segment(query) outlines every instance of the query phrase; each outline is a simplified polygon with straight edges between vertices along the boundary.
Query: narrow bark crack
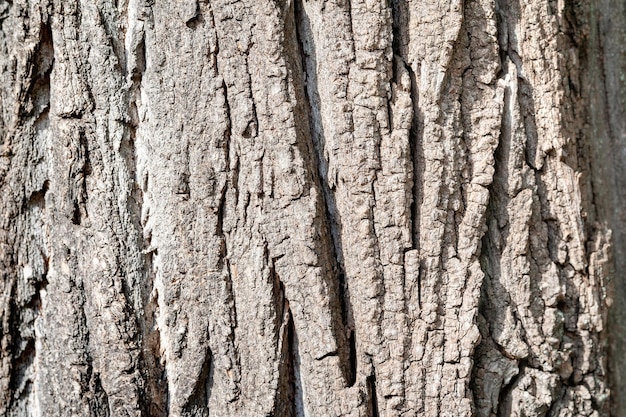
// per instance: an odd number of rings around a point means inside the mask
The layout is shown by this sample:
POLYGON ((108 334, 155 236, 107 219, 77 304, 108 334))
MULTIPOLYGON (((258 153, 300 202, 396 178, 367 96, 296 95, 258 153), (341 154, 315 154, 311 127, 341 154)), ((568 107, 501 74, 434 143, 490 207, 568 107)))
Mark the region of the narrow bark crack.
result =
POLYGON ((209 387, 211 380, 213 365, 213 356, 211 350, 207 347, 200 373, 196 381, 192 392, 183 409, 183 415, 194 416, 208 416, 209 412, 208 403, 209 405, 209 395, 211 391, 209 387))
POLYGON ((279 360, 279 370, 277 391, 274 400, 272 417, 295 417, 297 414, 295 397, 296 399, 297 385, 298 381, 295 373, 296 361, 296 353, 294 343, 295 330, 291 313, 289 309, 289 304, 287 300, 283 299, 281 322, 279 337, 281 344, 279 348, 280 355, 279 360))
POLYGON ((373 375, 368 376, 366 380, 368 404, 368 411, 369 417, 379 417, 378 401, 377 397, 376 386, 376 379, 375 374, 371 374, 373 375))
POLYGON ((411 167, 412 197, 410 208, 411 222, 411 235, 412 249, 419 249, 420 243, 420 209, 423 198, 422 192, 423 188, 424 165, 423 134, 423 117, 422 112, 419 106, 419 98, 417 81, 415 73, 410 65, 406 61, 398 44, 399 40, 399 31, 396 27, 398 17, 394 11, 394 54, 399 58, 394 63, 394 67, 402 63, 409 75, 411 86, 410 94, 413 116, 409 133, 409 143, 411 167))

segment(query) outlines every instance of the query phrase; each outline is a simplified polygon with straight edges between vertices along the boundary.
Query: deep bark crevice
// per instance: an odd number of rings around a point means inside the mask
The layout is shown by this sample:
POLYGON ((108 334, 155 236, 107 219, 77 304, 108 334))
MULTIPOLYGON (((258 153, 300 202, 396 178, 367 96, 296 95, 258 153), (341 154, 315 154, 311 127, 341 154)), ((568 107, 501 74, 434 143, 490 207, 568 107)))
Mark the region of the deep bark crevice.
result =
MULTIPOLYGON (((516 387, 519 380, 523 377, 525 369, 528 367, 528 363, 524 360, 520 360, 518 363, 518 373, 514 376, 511 379, 506 385, 501 387, 499 394, 498 401, 498 415, 503 417, 511 415, 512 398, 510 398, 513 391, 516 387)), ((550 416, 547 413, 546 416, 550 416)))
POLYGON ((272 417, 297 417, 296 401, 297 381, 295 372, 296 360, 296 355, 294 343, 295 331, 293 320, 289 307, 288 301, 285 298, 283 307, 284 311, 281 317, 281 339, 282 344, 280 348, 278 384, 276 395, 274 401, 272 417))
MULTIPOLYGON (((228 245, 226 239, 226 235, 224 231, 224 221, 226 214, 226 197, 228 189, 228 183, 225 183, 223 188, 220 192, 220 198, 218 204, 216 215, 217 218, 215 234, 220 240, 221 247, 220 248, 219 267, 223 269, 225 265, 225 261, 228 257, 228 245)), ((225 145, 229 147, 229 144, 225 145)))
MULTIPOLYGON (((16 410, 28 409, 35 386, 36 358, 37 354, 35 324, 41 313, 41 292, 47 285, 47 271, 46 258, 42 252, 44 238, 30 227, 42 227, 45 216, 45 198, 49 183, 46 173, 39 172, 39 167, 46 163, 45 151, 40 148, 47 146, 45 134, 48 125, 50 94, 50 74, 53 62, 53 49, 49 23, 41 22, 39 26, 29 28, 35 35, 31 45, 34 49, 29 51, 20 63, 23 79, 18 80, 19 87, 10 93, 19 100, 10 112, 8 123, 6 118, 0 122, 0 210, 2 214, 0 222, 0 282, 0 341, 1 347, 0 360, 0 413, 13 416, 16 410), (20 157, 25 158, 23 169, 16 168, 15 163, 20 164, 20 157), (3 130, 8 125, 9 131, 3 130)), ((7 115, 7 95, 0 98, 0 118, 7 115)), ((4 36, 0 35, 1 49, 5 51, 4 36)), ((9 82, 2 87, 9 88, 9 82)))
MULTIPOLYGON (((5 329, 11 349, 10 356, 10 369, 11 371, 8 386, 8 409, 12 408, 14 404, 23 401, 28 395, 32 386, 32 382, 28 378, 28 369, 33 366, 36 354, 35 341, 30 337, 23 337, 20 328, 24 320, 24 313, 28 313, 28 310, 22 310, 23 307, 18 305, 15 300, 16 292, 16 282, 13 280, 10 290, 11 299, 9 303, 9 329, 5 329)), ((37 302, 35 299, 30 302, 37 302)), ((37 293, 34 297, 39 297, 37 293)))
MULTIPOLYGON (((257 111, 257 105, 255 101, 254 93, 251 88, 250 93, 251 112, 250 117, 245 127, 242 132, 237 132, 245 139, 249 139, 258 137, 260 127, 259 122, 257 111)), ((245 66, 247 70, 248 85, 252 86, 253 84, 252 76, 249 64, 249 56, 248 52, 245 56, 245 66)))
POLYGON ((300 356, 298 339, 293 320, 290 321, 288 342, 290 347, 290 359, 293 366, 293 385, 294 399, 292 405, 292 417, 305 417, 304 404, 304 394, 302 385, 300 365, 300 356))
MULTIPOLYGON (((157 417, 164 417, 168 415, 169 411, 169 397, 167 376, 164 364, 161 357, 160 350, 160 333, 158 329, 153 329, 143 334, 142 341, 143 346, 139 359, 143 370, 142 375, 146 385, 143 388, 142 403, 140 407, 144 416, 157 417)), ((151 317, 150 321, 155 320, 151 317)), ((151 327, 155 326, 152 323, 151 327)))
POLYGON ((22 112, 27 113, 36 112, 37 119, 45 113, 46 118, 50 103, 50 92, 51 82, 50 77, 54 64, 54 55, 55 53, 51 27, 49 22, 42 22, 39 31, 39 40, 33 53, 31 73, 33 79, 30 84, 28 89, 24 93, 23 105, 31 106, 32 110, 22 109, 22 112))
MULTIPOLYGON (((509 231, 509 217, 507 205, 514 197, 508 194, 508 175, 505 168, 509 165, 510 155, 513 137, 513 121, 510 116, 512 111, 509 101, 514 100, 519 107, 519 111, 525 136, 524 151, 524 163, 534 171, 534 184, 531 188, 539 198, 538 208, 533 203, 532 216, 539 210, 542 222, 549 228, 547 245, 550 252, 550 257, 553 262, 557 259, 553 254, 554 242, 559 234, 546 214, 551 213, 550 204, 545 183, 542 177, 542 173, 545 169, 547 154, 541 154, 539 147, 539 134, 536 117, 537 113, 534 98, 534 89, 531 83, 524 74, 523 61, 517 52, 521 47, 517 43, 517 39, 509 34, 510 27, 513 23, 511 14, 520 10, 520 1, 507 2, 502 0, 497 2, 499 46, 500 52, 501 64, 508 72, 508 65, 509 61, 516 67, 517 97, 511 97, 510 86, 505 89, 504 103, 500 142, 496 152, 496 172, 493 183, 494 187, 490 187, 490 203, 494 200, 494 212, 504 213, 504 218, 496 219, 500 225, 504 219, 504 235, 508 237, 509 231)), ((534 253, 536 249, 529 245, 530 275, 541 273, 536 270, 540 254, 534 253)), ((534 294, 541 294, 538 279, 532 279, 530 291, 534 294)), ((543 317, 536 316, 535 309, 531 309, 535 319, 541 321, 543 317)), ((535 233, 532 226, 529 233, 535 233)))
POLYGON ((90 410, 93 417, 109 417, 111 412, 111 404, 109 404, 109 398, 106 392, 103 388, 99 374, 93 373, 93 369, 91 368, 91 364, 88 365, 89 385, 89 389, 90 395, 87 396, 90 410))
POLYGON ((366 382, 368 403, 368 417, 378 417, 380 416, 379 412, 377 395, 376 378, 374 373, 366 378, 366 382))
POLYGON ((141 408, 143 415, 151 417, 164 417, 168 415, 169 409, 169 397, 167 375, 164 360, 161 353, 161 336, 157 324, 156 314, 159 309, 158 298, 154 284, 157 273, 154 267, 154 257, 159 255, 157 249, 151 248, 149 238, 145 243, 148 249, 144 250, 144 266, 146 273, 144 280, 143 299, 143 310, 137 319, 140 331, 141 347, 139 362, 142 366, 142 374, 145 384, 143 391, 141 408))
MULTIPOLYGON (((139 112, 143 79, 146 68, 147 55, 145 36, 145 32, 141 31, 138 40, 134 41, 126 52, 132 58, 124 62, 124 75, 128 74, 131 84, 125 98, 128 104, 128 118, 125 124, 124 136, 120 145, 120 154, 123 158, 129 179, 130 196, 127 200, 127 210, 132 226, 135 242, 140 250, 141 269, 137 271, 139 282, 138 296, 135 300, 133 316, 138 330, 136 338, 139 348, 138 362, 143 383, 140 387, 140 408, 142 416, 161 417, 168 415, 169 409, 169 391, 164 359, 161 353, 161 334, 157 326, 158 296, 155 286, 155 281, 157 276, 156 259, 159 255, 157 248, 153 247, 151 233, 146 233, 145 224, 150 214, 144 212, 144 196, 148 192, 150 173, 146 171, 140 174, 137 165, 138 154, 137 141, 144 139, 137 136, 141 123, 139 112)), ((131 300, 133 292, 124 279, 122 283, 127 300, 131 300)))
MULTIPOLYGON (((483 339, 489 339, 493 342, 493 346, 503 357, 516 360, 516 358, 497 342, 499 341, 491 335, 495 327, 499 329, 502 324, 498 321, 503 319, 499 314, 502 309, 509 307, 513 310, 515 324, 520 324, 514 309, 516 308, 507 289, 501 281, 501 261, 502 255, 491 234, 502 234, 507 235, 509 222, 507 207, 508 197, 506 189, 508 178, 507 171, 511 149, 512 127, 510 99, 511 94, 510 87, 506 86, 504 91, 500 133, 494 155, 494 170, 493 179, 488 188, 489 192, 489 199, 485 214, 485 224, 487 229, 481 238, 480 263, 484 276, 481 288, 481 294, 478 308, 481 315, 486 318, 486 329, 481 329, 481 335, 483 339)), ((522 362, 518 362, 520 370, 508 383, 499 387, 497 407, 499 416, 510 416, 510 401, 506 401, 522 371, 522 362)), ((497 77, 503 79, 506 75, 508 69, 506 61, 506 52, 501 46, 500 51, 501 66, 497 77)), ((502 22, 498 20, 498 33, 502 35, 502 22)), ((489 344, 483 341, 486 350, 490 349, 489 344)), ((476 367, 473 371, 475 378, 478 370, 476 367)), ((478 364, 480 358, 474 358, 478 364)), ((475 354, 481 351, 476 349, 475 354)))
POLYGON ((423 187, 425 163, 424 162, 423 137, 424 132, 423 121, 423 114, 419 105, 419 97, 416 76, 411 66, 405 63, 405 67, 408 72, 411 83, 411 90, 410 94, 413 110, 413 118, 409 134, 410 156, 412 164, 412 199, 410 208, 411 220, 411 233, 412 249, 420 249, 420 210, 423 200, 423 187))
POLYGON ((43 212, 45 209, 46 201, 45 203, 46 194, 49 188, 50 182, 47 178, 43 183, 41 188, 38 190, 33 192, 30 196, 27 201, 27 206, 33 206, 39 208, 43 212))
POLYGON ((225 257, 227 270, 226 278, 226 282, 227 300, 232 302, 231 327, 232 336, 232 340, 236 340, 236 330, 238 326, 237 316, 237 306, 235 294, 233 288, 233 274, 231 266, 230 261, 227 257, 225 257))
POLYGON ((270 276, 272 279, 272 293, 274 304, 275 316, 274 314, 275 326, 275 334, 279 336, 281 327, 283 326, 288 307, 288 302, 285 295, 285 287, 275 270, 275 263, 276 259, 273 259, 270 265, 270 276))
POLYGON ((73 163, 71 165, 70 174, 72 183, 70 187, 70 196, 73 208, 71 220, 74 225, 81 226, 88 217, 87 206, 88 193, 87 186, 87 176, 92 173, 90 157, 89 142, 84 126, 78 127, 78 140, 75 144, 76 148, 74 150, 75 154, 73 163))
POLYGON ((157 326, 157 312, 159 311, 158 294, 154 286, 157 274, 154 258, 158 256, 158 249, 151 247, 151 240, 148 236, 143 243, 143 261, 144 271, 142 291, 142 310, 137 310, 137 320, 140 336, 141 348, 139 358, 142 374, 145 384, 141 398, 142 415, 153 417, 163 417, 168 415, 169 401, 168 383, 164 360, 161 353, 161 338, 160 331, 157 326))
MULTIPOLYGON (((72 291, 78 293, 79 304, 76 307, 79 318, 78 327, 84 330, 78 336, 81 340, 80 356, 82 356, 83 362, 81 368, 80 381, 81 397, 85 399, 92 411, 99 417, 108 417, 111 405, 108 394, 101 383, 99 373, 94 370, 93 364, 94 360, 92 354, 93 347, 92 344, 90 321, 87 316, 85 308, 86 300, 86 292, 82 281, 74 281, 74 287, 72 291)), ((71 267, 73 271, 78 271, 78 264, 71 267)), ((68 247, 68 256, 71 253, 68 247)))
MULTIPOLYGON (((222 88, 224 96, 224 103, 226 115, 225 115, 227 126, 224 135, 224 143, 223 145, 226 152, 225 158, 226 162, 226 168, 227 172, 231 172, 230 160, 232 132, 232 126, 231 109, 228 97, 228 89, 225 80, 222 80, 222 88)), ((236 189, 237 185, 236 176, 232 182, 232 186, 236 189)), ((216 50, 216 57, 218 52, 216 50)))
POLYGON ((212 382, 213 356, 209 347, 204 354, 204 360, 198 378, 197 378, 192 392, 183 408, 182 413, 183 416, 196 417, 204 417, 208 416, 210 411, 208 406, 210 397, 211 389, 210 385, 212 382))
POLYGON ((143 378, 145 382, 143 389, 141 409, 142 415, 158 417, 168 416, 168 404, 169 400, 168 385, 165 366, 161 353, 161 338, 157 323, 156 314, 159 309, 158 300, 158 295, 154 286, 157 273, 154 259, 158 254, 158 250, 150 245, 152 240, 148 237, 143 244, 143 258, 144 272, 142 290, 142 309, 136 312, 136 318, 138 325, 141 348, 139 358, 143 378))
POLYGON ((410 206, 411 226, 411 235, 412 249, 419 249, 420 235, 420 210, 423 200, 423 181, 425 165, 424 160, 423 140, 424 128, 424 115, 419 104, 419 91, 415 72, 405 56, 403 45, 401 22, 401 8, 406 9, 407 5, 401 0, 391 0, 392 20, 392 48, 394 55, 398 57, 393 64, 393 79, 396 80, 398 70, 396 66, 402 64, 408 73, 410 80, 410 95, 413 113, 411 127, 409 131, 409 143, 411 167, 412 197, 410 206))

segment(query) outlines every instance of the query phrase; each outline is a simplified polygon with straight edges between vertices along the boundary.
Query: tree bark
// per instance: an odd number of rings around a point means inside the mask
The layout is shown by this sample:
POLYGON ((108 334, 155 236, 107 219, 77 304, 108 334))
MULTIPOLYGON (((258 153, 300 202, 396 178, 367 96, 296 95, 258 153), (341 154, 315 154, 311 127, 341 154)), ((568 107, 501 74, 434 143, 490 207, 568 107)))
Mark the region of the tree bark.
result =
POLYGON ((619 318, 626 314, 626 207, 625 36, 626 9, 623 0, 574 1, 402 0, 0 0, 0 402, 0 416, 478 416, 619 416, 626 412, 626 329, 619 318))

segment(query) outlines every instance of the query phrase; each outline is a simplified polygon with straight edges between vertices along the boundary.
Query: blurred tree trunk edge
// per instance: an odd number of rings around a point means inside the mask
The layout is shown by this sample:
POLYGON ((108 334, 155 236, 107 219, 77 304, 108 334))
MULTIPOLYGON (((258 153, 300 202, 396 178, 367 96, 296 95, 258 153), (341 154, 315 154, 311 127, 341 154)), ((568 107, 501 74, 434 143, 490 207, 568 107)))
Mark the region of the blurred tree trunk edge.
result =
POLYGON ((114 0, 0 0, 0 417, 54 416, 141 417, 317 417, 336 416, 391 417, 626 417, 626 2, 622 0, 114 0))

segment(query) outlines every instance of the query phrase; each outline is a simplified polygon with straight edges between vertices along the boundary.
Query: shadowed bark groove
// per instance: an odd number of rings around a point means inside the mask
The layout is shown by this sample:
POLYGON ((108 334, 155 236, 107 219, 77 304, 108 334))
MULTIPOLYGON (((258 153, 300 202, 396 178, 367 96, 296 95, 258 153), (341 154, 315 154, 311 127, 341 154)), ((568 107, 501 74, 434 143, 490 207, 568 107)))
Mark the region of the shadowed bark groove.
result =
POLYGON ((378 404, 376 388, 376 380, 375 376, 371 376, 367 378, 367 387, 368 403, 369 401, 368 408, 368 413, 370 417, 380 417, 378 408, 378 404))
POLYGON ((626 166, 623 119, 626 18, 621 0, 572 1, 408 0, 179 0, 175 2, 142 0, 0 0, 0 416, 239 416, 308 417, 312 416, 617 417, 624 411, 623 308, 626 225, 622 192, 626 166))
POLYGON ((294 329, 287 301, 283 300, 285 310, 282 316, 283 321, 281 324, 281 334, 279 338, 281 353, 278 386, 274 403, 272 416, 277 417, 295 417, 299 414, 296 408, 296 395, 297 389, 296 384, 300 382, 297 381, 295 372, 296 362, 294 340, 295 340, 294 329))

